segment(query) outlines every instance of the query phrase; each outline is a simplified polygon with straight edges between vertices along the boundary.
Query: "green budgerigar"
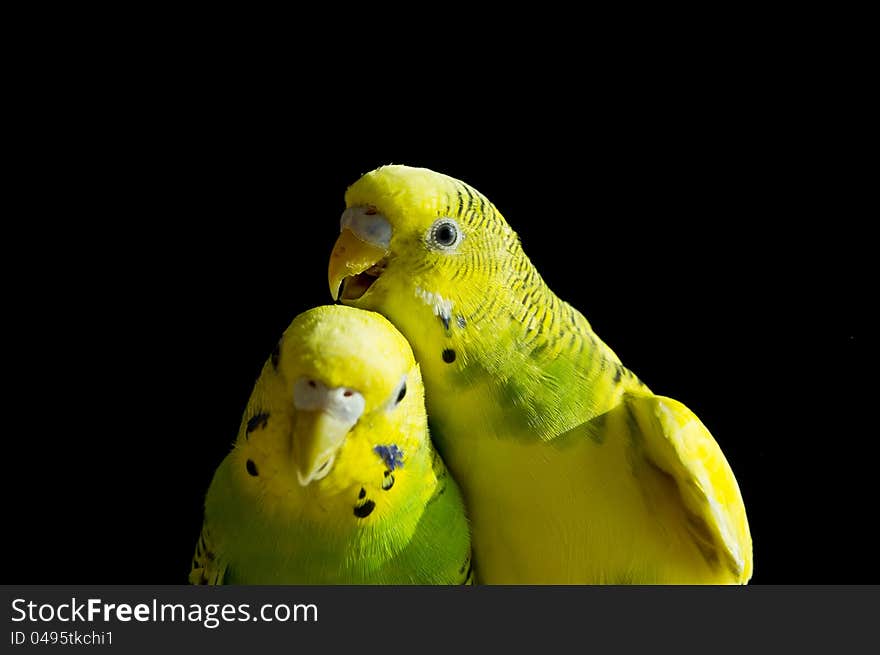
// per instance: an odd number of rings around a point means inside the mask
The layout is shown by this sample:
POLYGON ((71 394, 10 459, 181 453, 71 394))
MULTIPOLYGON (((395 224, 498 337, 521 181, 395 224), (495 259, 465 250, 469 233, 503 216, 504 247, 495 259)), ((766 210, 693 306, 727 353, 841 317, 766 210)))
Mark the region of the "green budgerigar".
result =
POLYGON ((207 494, 203 527, 189 579, 194 584, 464 584, 473 582, 469 528, 459 489, 429 440, 420 369, 405 338, 381 315, 341 305, 314 308, 296 317, 265 364, 248 403, 234 448, 218 467, 207 494))
MULTIPOLYGON (((518 238, 496 207, 481 193, 459 180, 425 169, 389 165, 366 174, 348 189, 339 238, 329 260, 329 281, 332 294, 343 303, 383 313, 409 339, 424 376, 432 436, 449 469, 462 488, 472 525, 474 554, 484 583, 745 583, 752 574, 752 544, 743 501, 735 477, 718 444, 696 415, 679 401, 652 393, 593 331, 584 316, 550 290, 523 251, 518 238)), ((670 294, 670 305, 688 302, 668 290, 656 291, 670 294)))

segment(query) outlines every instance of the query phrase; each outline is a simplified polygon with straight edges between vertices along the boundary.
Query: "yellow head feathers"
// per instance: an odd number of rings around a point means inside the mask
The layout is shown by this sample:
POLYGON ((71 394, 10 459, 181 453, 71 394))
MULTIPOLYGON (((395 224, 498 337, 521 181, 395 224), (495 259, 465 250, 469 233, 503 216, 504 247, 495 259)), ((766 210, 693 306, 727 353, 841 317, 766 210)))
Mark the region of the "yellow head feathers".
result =
MULTIPOLYGON (((331 256, 329 282, 332 295, 349 300, 358 300, 389 266, 394 277, 395 271, 404 271, 409 281, 424 287, 436 287, 434 293, 461 269, 484 273, 481 277, 486 281, 497 267, 485 266, 487 262, 504 260, 512 253, 520 253, 517 236, 491 202, 481 193, 463 182, 428 169, 389 165, 366 174, 347 190, 346 208, 341 221, 341 236, 331 256)), ((382 293, 382 284, 370 293, 382 293)))
POLYGON ((379 314, 340 305, 313 308, 295 318, 282 337, 277 362, 277 372, 291 385, 300 377, 316 378, 329 387, 352 387, 365 398, 365 414, 388 402, 392 393, 402 380, 416 365, 410 346, 404 337, 388 320, 379 314))
POLYGON ((428 438, 421 376, 408 342, 384 316, 340 305, 314 308, 298 316, 285 331, 278 348, 266 364, 251 397, 237 444, 240 457, 248 458, 263 480, 276 493, 297 497, 307 494, 330 495, 358 487, 370 480, 380 484, 386 464, 377 448, 394 445, 409 458, 423 451, 428 438))

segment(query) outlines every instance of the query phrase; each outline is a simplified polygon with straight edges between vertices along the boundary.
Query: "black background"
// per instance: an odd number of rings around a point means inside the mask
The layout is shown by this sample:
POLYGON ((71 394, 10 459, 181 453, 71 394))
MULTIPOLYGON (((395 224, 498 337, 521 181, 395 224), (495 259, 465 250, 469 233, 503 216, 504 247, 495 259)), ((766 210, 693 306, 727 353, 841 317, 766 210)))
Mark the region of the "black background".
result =
POLYGON ((870 524, 876 511, 877 429, 872 423, 864 308, 874 302, 873 263, 861 224, 868 216, 859 202, 868 177, 857 157, 861 136, 852 114, 860 106, 831 75, 820 93, 811 77, 737 64, 648 70, 552 79, 544 74, 487 87, 487 76, 450 86, 442 96, 416 95, 355 83, 307 93, 297 72, 283 78, 185 67, 170 75, 152 75, 150 68, 89 78, 57 61, 40 101, 21 97, 24 120, 15 128, 24 145, 11 180, 18 193, 5 243, 10 358, 25 363, 16 373, 4 447, 8 583, 183 583, 200 526, 203 497, 215 468, 232 444, 254 380, 280 334, 296 313, 331 301, 325 272, 347 186, 374 167, 391 162, 428 167, 465 180, 489 196, 521 236, 526 252, 554 291, 585 313, 596 331, 655 392, 678 398, 698 413, 723 447, 743 491, 754 540, 755 583, 877 583, 870 524))

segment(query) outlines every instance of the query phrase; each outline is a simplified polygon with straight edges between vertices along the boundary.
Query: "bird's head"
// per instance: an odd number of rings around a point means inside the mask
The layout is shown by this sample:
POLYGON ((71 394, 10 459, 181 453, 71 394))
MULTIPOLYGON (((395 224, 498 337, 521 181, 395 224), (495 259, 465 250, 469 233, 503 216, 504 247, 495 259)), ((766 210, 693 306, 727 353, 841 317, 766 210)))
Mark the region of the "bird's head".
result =
POLYGON ((421 375, 407 341, 382 315, 338 305, 314 308, 298 316, 286 330, 275 352, 266 364, 249 403, 236 448, 250 478, 258 478, 264 486, 261 492, 296 497, 311 493, 323 497, 356 492, 362 487, 382 487, 395 469, 420 456, 429 447, 421 375))
POLYGON ((511 255, 520 253, 517 236, 489 200, 473 188, 451 177, 423 168, 389 165, 366 174, 348 189, 345 197, 346 207, 341 218, 340 235, 331 254, 328 277, 332 296, 348 305, 381 311, 399 327, 407 325, 410 314, 428 315, 448 329, 450 323, 467 320, 462 309, 463 304, 475 305, 488 289, 498 285, 504 278, 503 264, 511 255))

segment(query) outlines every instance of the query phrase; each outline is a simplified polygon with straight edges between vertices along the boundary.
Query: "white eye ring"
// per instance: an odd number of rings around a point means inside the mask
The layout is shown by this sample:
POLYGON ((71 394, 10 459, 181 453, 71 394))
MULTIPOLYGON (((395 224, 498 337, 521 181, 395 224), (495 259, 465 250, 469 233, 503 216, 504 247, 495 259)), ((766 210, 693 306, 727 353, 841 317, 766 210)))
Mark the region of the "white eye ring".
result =
POLYGON ((461 242, 463 238, 463 234, 455 219, 445 217, 439 219, 433 223, 427 234, 427 242, 429 246, 434 249, 447 251, 455 249, 461 242))

